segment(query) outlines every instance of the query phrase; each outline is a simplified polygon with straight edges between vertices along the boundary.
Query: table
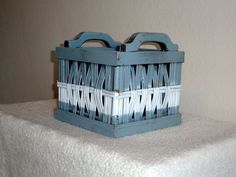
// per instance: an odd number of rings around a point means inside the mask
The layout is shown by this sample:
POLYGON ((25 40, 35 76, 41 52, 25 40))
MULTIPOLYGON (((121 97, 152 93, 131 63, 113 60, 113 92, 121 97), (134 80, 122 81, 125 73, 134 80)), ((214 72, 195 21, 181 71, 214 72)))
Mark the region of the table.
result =
POLYGON ((63 177, 67 176, 72 177, 171 177, 236 177, 236 124, 223 121, 218 121, 205 117, 201 117, 188 114, 183 114, 183 123, 179 126, 173 127, 142 134, 115 139, 103 136, 59 121, 53 118, 53 110, 57 104, 55 100, 40 101, 14 104, 4 105, 0 105, 0 176, 5 177, 63 177))

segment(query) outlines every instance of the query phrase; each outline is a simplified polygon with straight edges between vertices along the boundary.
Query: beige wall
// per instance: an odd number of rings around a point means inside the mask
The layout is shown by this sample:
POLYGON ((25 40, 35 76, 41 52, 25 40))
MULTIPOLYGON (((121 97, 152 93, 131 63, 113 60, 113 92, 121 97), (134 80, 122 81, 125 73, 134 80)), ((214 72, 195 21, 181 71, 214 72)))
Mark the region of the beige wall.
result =
POLYGON ((180 0, 176 1, 166 0, 82 0, 67 1, 61 0, 20 0, 2 0, 0 6, 0 96, 0 103, 8 103, 53 98, 53 87, 55 76, 52 50, 66 39, 70 39, 79 32, 84 31, 97 31, 106 32, 112 35, 116 40, 123 40, 132 33, 140 31, 165 32, 169 34, 173 41, 179 44, 180 50, 184 50, 186 54, 186 59, 183 68, 183 75, 182 80, 183 88, 181 100, 181 108, 183 112, 206 116, 220 119, 224 118, 232 121, 236 119, 236 45, 236 0, 218 0, 214 1, 210 0, 180 0))

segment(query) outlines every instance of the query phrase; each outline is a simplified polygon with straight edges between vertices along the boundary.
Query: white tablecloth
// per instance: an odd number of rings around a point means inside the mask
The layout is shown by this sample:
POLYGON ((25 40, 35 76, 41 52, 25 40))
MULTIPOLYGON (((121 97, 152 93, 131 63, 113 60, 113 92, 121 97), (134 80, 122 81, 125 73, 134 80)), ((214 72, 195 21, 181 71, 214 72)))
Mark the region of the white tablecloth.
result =
POLYGON ((189 115, 184 115, 182 124, 179 126, 142 134, 122 138, 114 139, 107 137, 58 121, 53 118, 53 109, 56 105, 54 100, 43 101, 6 105, 0 105, 0 177, 65 177, 69 176, 78 177, 172 177, 236 177, 236 125, 228 122, 212 120, 208 118, 189 115))

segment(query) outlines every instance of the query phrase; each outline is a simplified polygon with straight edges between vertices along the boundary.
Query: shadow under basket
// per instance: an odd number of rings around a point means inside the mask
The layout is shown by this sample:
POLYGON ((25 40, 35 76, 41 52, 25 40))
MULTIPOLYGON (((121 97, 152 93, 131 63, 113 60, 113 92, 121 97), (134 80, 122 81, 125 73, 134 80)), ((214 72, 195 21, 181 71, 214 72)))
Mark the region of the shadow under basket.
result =
POLYGON ((58 96, 58 108, 55 109, 55 118, 61 121, 110 137, 121 137, 151 131, 176 125, 181 124, 181 115, 179 112, 179 103, 181 84, 181 67, 184 60, 184 52, 178 51, 178 46, 172 43, 170 39, 166 34, 160 33, 134 33, 125 44, 115 41, 108 35, 103 33, 86 32, 80 34, 73 40, 65 41, 65 47, 57 47, 56 54, 59 63, 58 96), (104 47, 83 47, 82 45, 88 41, 97 41, 104 44, 104 47), (158 45, 157 49, 145 49, 140 47, 141 45, 150 42, 158 45))

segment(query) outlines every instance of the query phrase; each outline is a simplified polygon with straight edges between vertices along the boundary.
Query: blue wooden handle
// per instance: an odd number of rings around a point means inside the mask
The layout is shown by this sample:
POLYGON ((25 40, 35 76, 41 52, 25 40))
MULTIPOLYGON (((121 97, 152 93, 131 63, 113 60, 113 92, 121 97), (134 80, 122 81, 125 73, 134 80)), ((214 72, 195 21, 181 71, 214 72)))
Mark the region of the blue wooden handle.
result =
POLYGON ((79 33, 74 39, 75 40, 67 40, 64 42, 64 46, 66 47, 75 48, 79 48, 87 41, 95 40, 100 41, 102 41, 106 46, 111 48, 115 48, 120 45, 120 43, 113 40, 108 34, 95 32, 81 32, 83 33, 79 33))
POLYGON ((178 46, 171 41, 168 35, 167 35, 163 33, 149 33, 141 32, 139 33, 134 33, 129 39, 126 43, 124 47, 125 47, 125 51, 135 51, 139 50, 140 45, 141 45, 146 42, 151 42, 158 43, 162 49, 163 50, 171 51, 175 51, 178 50, 178 46))

